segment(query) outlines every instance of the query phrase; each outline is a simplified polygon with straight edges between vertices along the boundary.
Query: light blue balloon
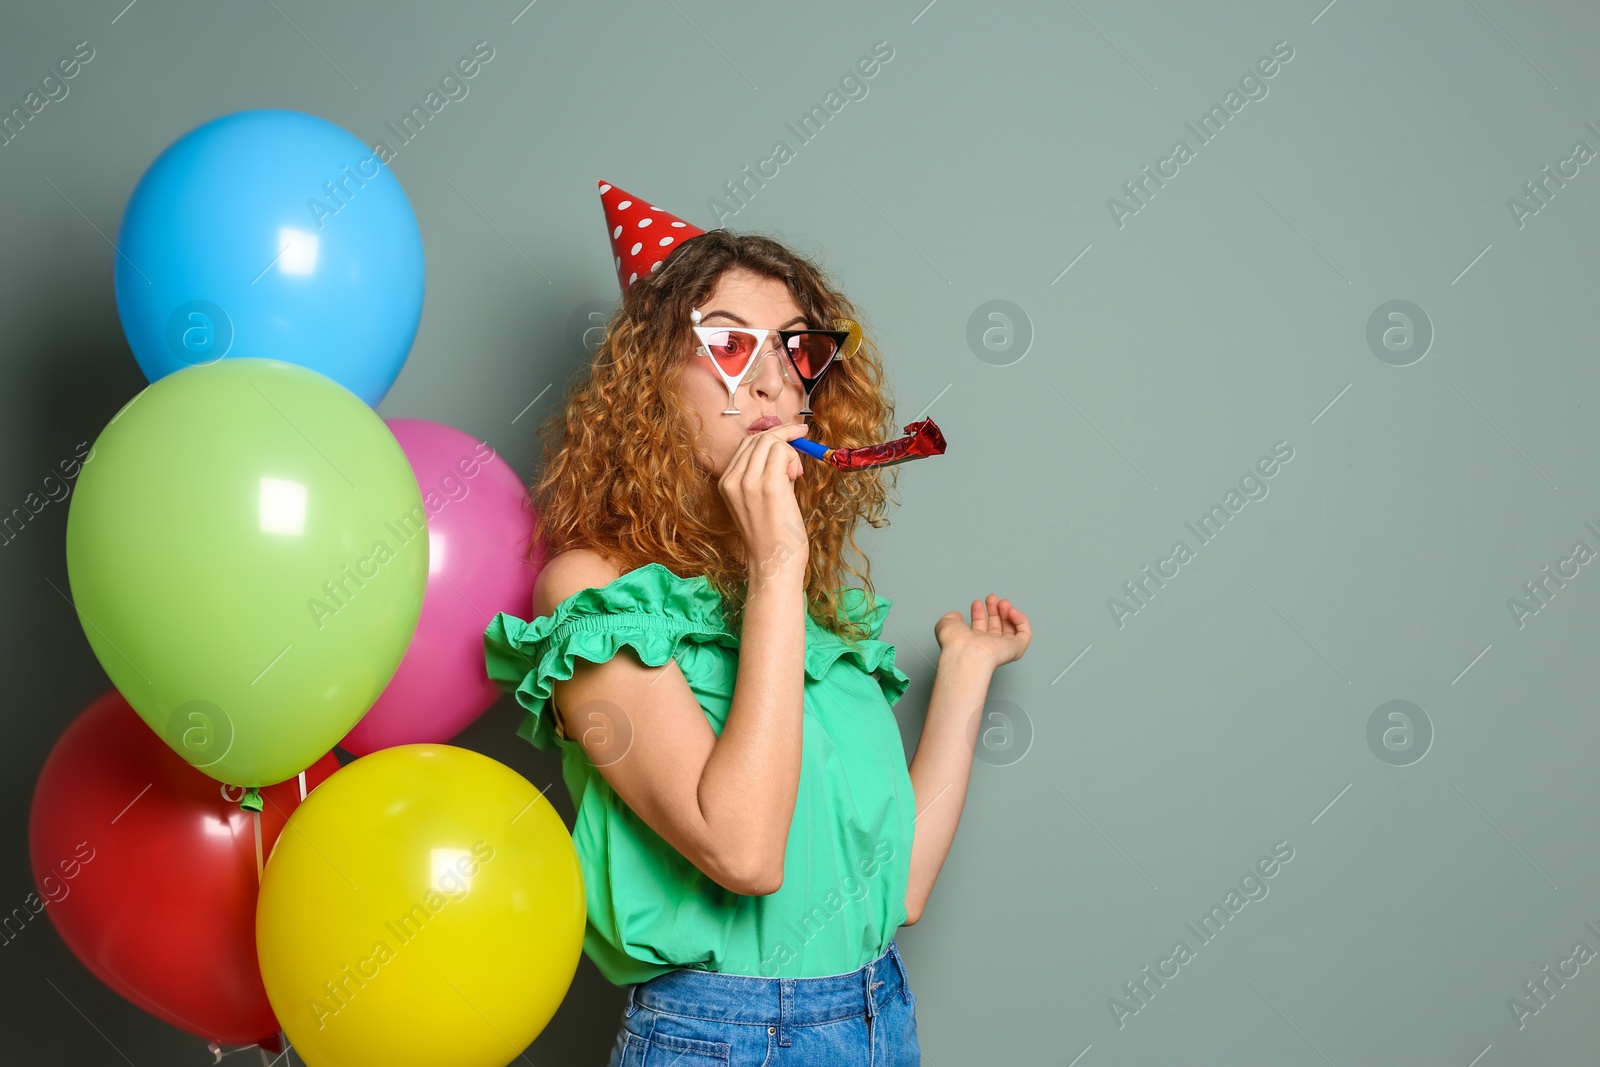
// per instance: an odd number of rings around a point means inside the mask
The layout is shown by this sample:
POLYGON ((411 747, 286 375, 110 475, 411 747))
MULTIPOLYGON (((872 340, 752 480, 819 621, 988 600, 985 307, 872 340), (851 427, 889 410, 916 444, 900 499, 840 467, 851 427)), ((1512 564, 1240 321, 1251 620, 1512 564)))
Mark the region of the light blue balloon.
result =
POLYGON ((115 276, 116 301, 126 337, 149 382, 178 370, 230 357, 261 357, 299 364, 331 378, 375 408, 397 378, 418 330, 424 294, 424 258, 419 225, 399 181, 368 146, 339 126, 317 116, 291 110, 267 109, 233 113, 203 124, 174 142, 151 164, 132 194, 120 228, 115 276))

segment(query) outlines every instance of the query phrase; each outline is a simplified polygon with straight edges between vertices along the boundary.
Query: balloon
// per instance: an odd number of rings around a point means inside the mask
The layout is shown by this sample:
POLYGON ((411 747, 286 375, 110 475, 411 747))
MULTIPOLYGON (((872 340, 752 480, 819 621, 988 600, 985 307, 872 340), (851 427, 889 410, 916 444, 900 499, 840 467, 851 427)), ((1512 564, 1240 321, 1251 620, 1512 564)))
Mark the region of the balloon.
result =
POLYGON ((417 483, 401 448, 377 414, 336 382, 302 367, 271 360, 233 359, 177 372, 145 388, 110 421, 84 462, 67 516, 67 559, 70 584, 86 637, 112 682, 150 727, 190 763, 222 782, 258 787, 291 778, 338 742, 381 694, 403 656, 419 617, 428 567, 426 524, 417 483))
POLYGON ((125 334, 145 375, 152 382, 185 367, 236 357, 272 358, 303 365, 337 381, 375 407, 393 384, 416 336, 423 302, 424 262, 419 225, 398 179, 359 138, 323 118, 291 110, 264 109, 239 112, 209 121, 179 138, 154 160, 132 193, 121 224, 115 274, 116 301, 125 334))
POLYGON ((526 490, 518 474, 485 443, 460 430, 426 419, 395 418, 384 420, 405 451, 423 495, 429 538, 429 574, 419 622, 400 666, 379 699, 339 744, 357 756, 400 744, 448 742, 497 701, 501 692, 486 674, 481 633, 497 612, 527 614, 544 552, 540 541, 532 567, 526 559, 533 530, 526 490))
POLYGON ((504 764, 462 747, 422 744, 387 748, 345 765, 297 810, 265 869, 257 911, 257 946, 266 992, 292 1045, 309 1067, 502 1067, 516 1059, 548 1023, 572 982, 581 953, 586 911, 582 876, 574 846, 560 817, 538 789, 504 764))
MULTIPOLYGON (((255 943, 255 912, 259 884, 255 816, 223 796, 224 788, 171 751, 144 724, 120 694, 112 689, 96 700, 68 726, 45 761, 33 793, 29 830, 30 862, 43 907, 71 952, 106 985, 146 1012, 201 1037, 230 1044, 275 1044, 280 1028, 261 981, 255 943)), ((299 779, 263 790, 264 810, 259 814, 262 856, 272 849, 289 815, 301 804, 299 779)), ((305 787, 312 791, 339 768, 336 757, 328 752, 305 772, 305 787)))

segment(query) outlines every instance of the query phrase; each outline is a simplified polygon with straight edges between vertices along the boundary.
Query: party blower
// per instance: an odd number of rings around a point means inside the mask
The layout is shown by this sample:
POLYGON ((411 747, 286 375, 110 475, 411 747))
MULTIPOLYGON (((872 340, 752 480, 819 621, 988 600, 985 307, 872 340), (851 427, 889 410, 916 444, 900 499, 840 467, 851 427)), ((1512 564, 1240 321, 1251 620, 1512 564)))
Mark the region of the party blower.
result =
POLYGON ((838 470, 855 471, 884 467, 911 460, 945 453, 945 440, 941 431, 931 419, 925 418, 902 427, 908 436, 883 443, 854 448, 834 448, 803 438, 789 442, 799 451, 829 463, 838 470))

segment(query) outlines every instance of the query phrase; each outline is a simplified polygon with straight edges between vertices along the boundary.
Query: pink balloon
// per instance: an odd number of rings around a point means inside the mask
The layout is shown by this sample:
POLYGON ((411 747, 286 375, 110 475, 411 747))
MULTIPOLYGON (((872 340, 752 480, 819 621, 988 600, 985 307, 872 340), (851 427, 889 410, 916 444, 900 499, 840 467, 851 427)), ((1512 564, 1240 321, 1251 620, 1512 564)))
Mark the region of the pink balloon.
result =
POLYGON ((486 674, 482 633, 498 611, 528 616, 535 580, 545 558, 543 542, 532 565, 525 559, 533 531, 533 515, 522 478, 485 443, 450 426, 423 419, 393 418, 384 420, 409 459, 421 492, 429 537, 429 572, 419 622, 401 664, 380 697, 339 744, 359 756, 396 745, 449 742, 493 704, 501 693, 486 674))

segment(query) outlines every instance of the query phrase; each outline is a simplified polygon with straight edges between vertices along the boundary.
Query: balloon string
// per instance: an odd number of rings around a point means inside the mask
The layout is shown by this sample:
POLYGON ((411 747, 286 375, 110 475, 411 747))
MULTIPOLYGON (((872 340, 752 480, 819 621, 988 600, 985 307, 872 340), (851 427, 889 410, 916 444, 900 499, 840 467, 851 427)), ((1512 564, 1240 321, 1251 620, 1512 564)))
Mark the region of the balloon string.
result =
POLYGON ((254 829, 255 846, 259 886, 264 869, 263 847, 260 812, 252 811, 252 818, 254 829))
POLYGON ((240 1046, 224 1051, 224 1047, 218 1042, 213 1040, 208 1042, 208 1048, 214 1057, 213 1064, 220 1064, 223 1058, 242 1052, 247 1052, 251 1049, 257 1049, 265 1066, 277 1062, 268 1059, 269 1051, 258 1043, 240 1046))

